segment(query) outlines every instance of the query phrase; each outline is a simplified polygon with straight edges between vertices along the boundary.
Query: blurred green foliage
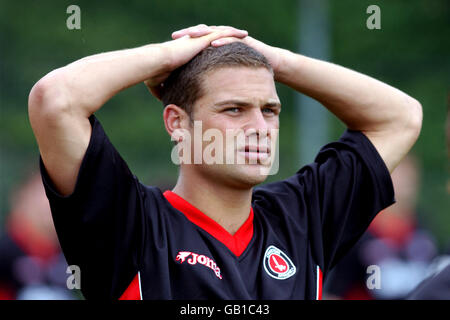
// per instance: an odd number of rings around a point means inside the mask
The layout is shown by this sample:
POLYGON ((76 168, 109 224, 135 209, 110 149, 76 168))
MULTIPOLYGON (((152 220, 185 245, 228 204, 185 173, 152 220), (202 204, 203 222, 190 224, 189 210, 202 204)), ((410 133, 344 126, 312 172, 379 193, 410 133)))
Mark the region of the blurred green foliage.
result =
MULTIPOLYGON (((275 1, 187 1, 183 0, 163 1, 0 1, 0 71, 0 167, 1 171, 0 194, 0 225, 10 208, 10 195, 27 174, 38 171, 38 148, 28 121, 27 110, 28 93, 35 82, 50 71, 87 55, 169 40, 172 31, 200 23, 219 25, 229 25, 248 30, 252 36, 268 43, 295 51, 298 46, 298 2, 293 0, 275 1), (68 30, 66 26, 67 6, 75 4, 81 8, 81 30, 68 30)), ((424 225, 433 231, 442 245, 448 245, 450 230, 450 202, 445 190, 450 161, 446 158, 444 127, 447 97, 450 90, 450 0, 372 1, 330 0, 331 61, 369 75, 400 89, 422 102, 424 112, 424 120, 422 134, 413 151, 422 162, 422 185, 419 201, 424 225), (381 9, 381 30, 366 29, 366 7, 376 3, 381 9)), ((97 114, 110 138, 132 170, 143 183, 170 186, 175 182, 177 170, 170 160, 171 143, 162 123, 162 106, 149 95, 142 83, 121 93, 107 103, 97 114)), ((282 179, 294 173, 301 165, 295 157, 295 147, 291 138, 299 124, 295 123, 293 91, 279 84, 279 95, 282 101, 280 148, 280 172, 267 181, 282 179)), ((345 127, 334 118, 330 122, 333 139, 337 139, 345 127)))

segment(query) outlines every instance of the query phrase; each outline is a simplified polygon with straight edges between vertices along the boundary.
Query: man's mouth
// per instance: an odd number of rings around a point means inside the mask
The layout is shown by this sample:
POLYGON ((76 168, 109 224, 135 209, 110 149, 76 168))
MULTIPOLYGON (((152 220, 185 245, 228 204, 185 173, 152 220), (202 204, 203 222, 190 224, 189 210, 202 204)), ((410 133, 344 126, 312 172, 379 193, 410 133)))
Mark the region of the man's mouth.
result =
POLYGON ((263 145, 258 146, 254 145, 248 145, 238 150, 240 154, 244 156, 246 160, 252 161, 253 159, 254 163, 258 163, 258 161, 265 160, 270 156, 270 147, 263 145))

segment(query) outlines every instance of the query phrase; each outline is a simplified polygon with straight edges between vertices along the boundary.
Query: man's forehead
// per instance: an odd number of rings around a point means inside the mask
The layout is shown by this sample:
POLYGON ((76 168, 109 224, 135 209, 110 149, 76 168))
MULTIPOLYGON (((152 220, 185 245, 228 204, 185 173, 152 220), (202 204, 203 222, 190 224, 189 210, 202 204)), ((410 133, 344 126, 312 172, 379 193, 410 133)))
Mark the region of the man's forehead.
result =
POLYGON ((232 66, 234 67, 218 67, 210 70, 206 72, 203 76, 204 80, 212 80, 219 79, 223 81, 223 82, 219 84, 232 84, 244 77, 247 78, 251 78, 257 82, 261 82, 271 80, 273 83, 274 79, 273 73, 267 69, 263 67, 256 67, 258 68, 242 66, 240 67, 232 66))
POLYGON ((249 103, 266 103, 275 104, 280 102, 277 93, 272 73, 268 70, 264 68, 258 68, 240 67, 238 68, 221 68, 207 73, 203 79, 202 90, 203 88, 203 96, 215 104, 225 101, 234 100, 249 103))

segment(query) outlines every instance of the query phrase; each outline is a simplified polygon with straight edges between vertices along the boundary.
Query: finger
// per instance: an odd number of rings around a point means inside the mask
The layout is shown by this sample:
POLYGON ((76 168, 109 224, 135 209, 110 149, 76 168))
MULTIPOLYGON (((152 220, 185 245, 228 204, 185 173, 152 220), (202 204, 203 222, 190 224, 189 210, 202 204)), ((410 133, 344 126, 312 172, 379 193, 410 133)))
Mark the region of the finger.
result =
POLYGON ((214 32, 220 32, 220 36, 225 37, 234 37, 243 38, 249 35, 248 34, 247 30, 237 29, 233 27, 225 26, 208 26, 204 25, 200 25, 193 27, 187 28, 177 31, 172 34, 172 38, 175 40, 186 35, 188 35, 193 38, 200 37, 207 35, 214 32))
POLYGON ((188 30, 193 27, 189 27, 191 28, 186 28, 178 30, 172 33, 172 38, 175 39, 176 39, 188 34, 189 31, 188 30))
POLYGON ((219 47, 230 43, 237 42, 242 42, 242 39, 234 37, 224 37, 226 38, 222 38, 212 41, 211 44, 214 47, 219 47))
POLYGON ((185 32, 189 30, 192 30, 197 28, 198 29, 207 27, 207 25, 203 24, 198 24, 198 25, 185 28, 175 31, 175 33, 178 32, 185 32))
POLYGON ((179 30, 172 33, 172 37, 174 40, 185 35, 188 35, 192 37, 199 37, 203 36, 212 32, 213 30, 204 24, 200 24, 200 25, 179 30))
POLYGON ((210 26, 208 27, 214 30, 218 30, 222 31, 231 30, 237 34, 248 34, 247 30, 234 28, 235 27, 225 26, 210 26))
POLYGON ((248 32, 245 30, 240 30, 233 28, 224 28, 220 31, 219 32, 220 36, 224 38, 229 37, 243 38, 247 36, 248 36, 248 32))
POLYGON ((172 33, 172 39, 175 40, 187 35, 194 38, 203 36, 213 32, 213 30, 203 29, 199 30, 194 30, 188 31, 190 30, 179 31, 172 33))
POLYGON ((187 35, 189 35, 189 33, 188 29, 183 29, 172 33, 172 35, 171 35, 173 40, 175 40, 187 35))

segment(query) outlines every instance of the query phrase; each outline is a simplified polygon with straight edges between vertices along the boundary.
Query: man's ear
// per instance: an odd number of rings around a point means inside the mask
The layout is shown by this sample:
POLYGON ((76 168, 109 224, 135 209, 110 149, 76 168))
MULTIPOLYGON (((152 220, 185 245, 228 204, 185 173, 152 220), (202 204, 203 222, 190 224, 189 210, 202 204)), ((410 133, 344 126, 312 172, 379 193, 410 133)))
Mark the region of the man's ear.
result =
POLYGON ((177 129, 179 131, 188 130, 189 126, 189 116, 186 111, 178 106, 173 104, 168 104, 164 109, 163 113, 163 117, 165 125, 166 130, 171 137, 175 137, 174 133, 177 129))

